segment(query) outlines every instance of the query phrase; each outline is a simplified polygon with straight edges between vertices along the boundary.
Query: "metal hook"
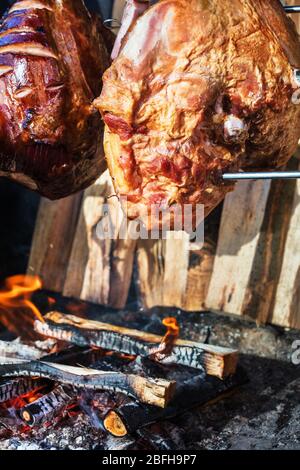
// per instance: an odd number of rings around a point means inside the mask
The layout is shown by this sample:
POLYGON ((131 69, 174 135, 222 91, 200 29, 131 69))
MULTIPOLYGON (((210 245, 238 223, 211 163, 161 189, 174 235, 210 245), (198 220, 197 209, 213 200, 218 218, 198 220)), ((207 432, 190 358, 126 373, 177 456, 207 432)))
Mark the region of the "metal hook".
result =
POLYGON ((112 18, 111 18, 103 21, 103 25, 109 29, 118 29, 120 28, 122 24, 119 20, 112 18))

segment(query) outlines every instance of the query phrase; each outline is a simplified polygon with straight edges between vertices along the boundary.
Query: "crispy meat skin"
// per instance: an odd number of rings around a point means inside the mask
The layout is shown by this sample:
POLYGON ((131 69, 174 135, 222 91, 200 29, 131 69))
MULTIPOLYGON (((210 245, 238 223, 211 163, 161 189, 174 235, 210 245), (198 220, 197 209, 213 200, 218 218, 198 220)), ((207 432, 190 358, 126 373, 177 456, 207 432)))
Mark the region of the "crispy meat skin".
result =
POLYGON ((285 164, 295 150, 300 134, 300 106, 292 102, 293 93, 300 88, 300 82, 295 77, 295 70, 300 68, 300 46, 295 26, 285 13, 278 0, 162 0, 141 16, 130 29, 123 42, 120 54, 104 75, 102 95, 95 102, 103 116, 106 125, 105 138, 105 151, 117 192, 129 198, 128 217, 145 216, 151 204, 157 203, 163 206, 204 203, 206 215, 234 188, 221 183, 220 172, 242 169, 272 169, 285 164))
POLYGON ((0 30, 0 175, 16 180, 51 199, 63 197, 86 187, 98 177, 104 166, 104 156, 102 140, 103 130, 101 118, 92 105, 92 101, 101 91, 101 76, 109 64, 107 51, 96 25, 81 0, 23 0, 15 2, 10 10, 2 19, 0 30))

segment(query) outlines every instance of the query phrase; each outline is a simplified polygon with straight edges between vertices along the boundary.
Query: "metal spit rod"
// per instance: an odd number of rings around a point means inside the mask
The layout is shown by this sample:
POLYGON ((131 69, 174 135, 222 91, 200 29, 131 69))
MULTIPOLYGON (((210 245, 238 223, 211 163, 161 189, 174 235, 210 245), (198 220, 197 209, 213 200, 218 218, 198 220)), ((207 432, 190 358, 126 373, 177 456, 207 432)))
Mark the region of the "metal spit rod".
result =
POLYGON ((300 170, 298 173, 297 171, 293 172, 277 171, 279 172, 250 172, 230 173, 226 173, 222 175, 224 181, 231 180, 266 180, 289 179, 300 179, 300 170))
POLYGON ((298 6, 284 6, 284 8, 287 14, 288 13, 300 13, 300 5, 298 6))

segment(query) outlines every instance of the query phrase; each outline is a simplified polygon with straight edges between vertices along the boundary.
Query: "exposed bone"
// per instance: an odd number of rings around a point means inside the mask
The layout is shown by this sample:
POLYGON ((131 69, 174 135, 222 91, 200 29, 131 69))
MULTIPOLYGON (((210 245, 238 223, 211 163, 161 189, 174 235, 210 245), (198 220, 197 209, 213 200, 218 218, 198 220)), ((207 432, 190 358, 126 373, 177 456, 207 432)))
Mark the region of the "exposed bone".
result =
POLYGON ((0 377, 41 377, 80 388, 95 390, 106 390, 112 392, 120 392, 142 402, 163 408, 166 407, 173 396, 175 391, 175 382, 171 382, 163 379, 155 379, 117 372, 110 372, 93 369, 83 368, 45 362, 33 361, 29 362, 17 360, 18 361, 9 360, 8 364, 0 361, 0 377))
MULTIPOLYGON (((96 347, 120 352, 131 355, 145 357, 151 357, 154 348, 161 343, 162 337, 157 335, 137 330, 130 329, 95 321, 86 320, 72 315, 64 315, 58 312, 50 312, 45 316, 46 324, 37 320, 34 325, 35 331, 45 336, 54 338, 72 343, 81 346, 85 346, 96 347)), ((238 352, 232 349, 222 348, 190 341, 177 339, 174 343, 173 348, 169 356, 165 357, 161 362, 165 364, 179 364, 202 370, 208 374, 223 378, 235 373, 238 359, 238 352)))

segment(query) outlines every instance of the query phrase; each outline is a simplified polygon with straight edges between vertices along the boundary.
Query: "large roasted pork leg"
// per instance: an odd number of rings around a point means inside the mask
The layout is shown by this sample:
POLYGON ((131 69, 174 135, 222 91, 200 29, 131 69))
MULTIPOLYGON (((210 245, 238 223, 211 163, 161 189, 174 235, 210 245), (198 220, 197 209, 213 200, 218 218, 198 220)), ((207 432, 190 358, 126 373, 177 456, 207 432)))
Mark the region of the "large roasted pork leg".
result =
POLYGON ((157 206, 166 209, 175 206, 204 204, 207 215, 233 187, 224 185, 220 176, 224 172, 255 169, 268 170, 284 165, 295 151, 300 134, 300 45, 295 26, 287 16, 278 0, 162 0, 148 10, 134 22, 121 42, 119 55, 105 74, 102 94, 96 102, 106 124, 105 143, 107 159, 118 195, 127 197, 129 218, 142 217, 151 228, 148 218, 150 207, 157 206))
POLYGON ((66 196, 87 186, 97 178, 103 169, 104 163, 102 122, 98 112, 92 107, 92 101, 100 93, 102 84, 101 77, 109 63, 104 39, 98 29, 97 24, 90 16, 82 0, 22 0, 14 3, 1 22, 0 37, 0 176, 6 176, 23 184, 52 199, 66 196))

